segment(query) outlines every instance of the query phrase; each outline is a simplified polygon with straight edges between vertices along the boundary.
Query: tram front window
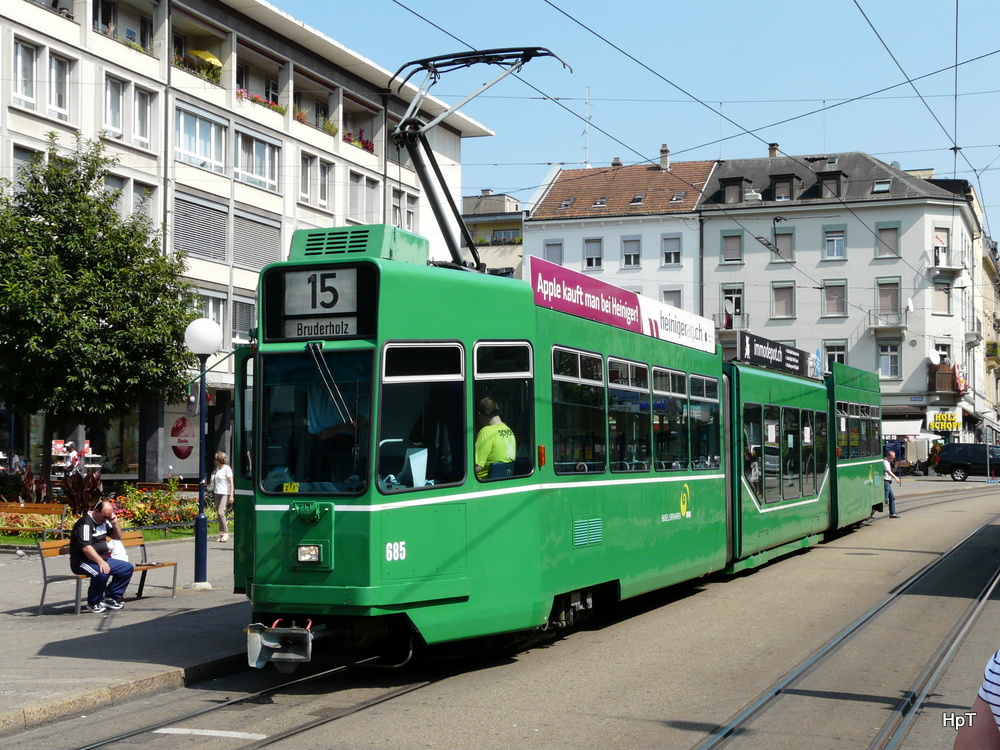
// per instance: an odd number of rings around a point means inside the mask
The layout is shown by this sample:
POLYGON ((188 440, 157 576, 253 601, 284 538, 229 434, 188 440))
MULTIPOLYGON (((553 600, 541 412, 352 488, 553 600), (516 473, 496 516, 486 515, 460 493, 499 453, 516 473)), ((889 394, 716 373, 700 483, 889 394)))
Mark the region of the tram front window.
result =
POLYGON ((261 413, 260 478, 262 489, 267 492, 291 493, 357 494, 365 490, 368 482, 373 355, 369 352, 323 351, 316 346, 303 353, 273 355, 262 360, 261 413))

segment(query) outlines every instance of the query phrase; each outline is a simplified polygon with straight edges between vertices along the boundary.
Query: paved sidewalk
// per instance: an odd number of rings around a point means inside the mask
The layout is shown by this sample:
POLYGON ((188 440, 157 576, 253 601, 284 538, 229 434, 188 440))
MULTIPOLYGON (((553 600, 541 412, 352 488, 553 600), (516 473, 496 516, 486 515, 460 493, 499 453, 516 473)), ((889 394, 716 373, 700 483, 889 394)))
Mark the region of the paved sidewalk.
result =
MULTIPOLYGON (((97 615, 86 612, 74 616, 74 581, 49 584, 43 616, 36 614, 42 588, 41 562, 34 550, 21 557, 12 550, 0 550, 0 631, 4 636, 4 652, 0 683, 0 735, 14 733, 58 719, 91 712, 95 707, 127 702, 137 697, 178 687, 246 663, 244 629, 251 619, 251 607, 245 596, 233 593, 233 546, 209 540, 206 572, 212 590, 190 589, 194 576, 194 540, 148 541, 147 548, 150 560, 178 561, 177 597, 170 598, 171 573, 167 570, 148 573, 143 599, 132 599, 138 586, 138 574, 129 586, 125 609, 97 615)), ((68 558, 55 558, 50 573, 68 571, 68 558)))

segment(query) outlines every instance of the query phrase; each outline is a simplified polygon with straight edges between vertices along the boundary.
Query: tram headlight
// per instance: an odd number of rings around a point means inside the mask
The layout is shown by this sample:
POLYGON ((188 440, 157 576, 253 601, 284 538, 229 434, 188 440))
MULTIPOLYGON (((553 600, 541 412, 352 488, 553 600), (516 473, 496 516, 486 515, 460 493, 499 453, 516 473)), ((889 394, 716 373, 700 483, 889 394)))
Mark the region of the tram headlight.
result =
POLYGON ((297 549, 297 561, 300 563, 316 562, 317 563, 321 561, 321 547, 318 545, 300 545, 297 549))

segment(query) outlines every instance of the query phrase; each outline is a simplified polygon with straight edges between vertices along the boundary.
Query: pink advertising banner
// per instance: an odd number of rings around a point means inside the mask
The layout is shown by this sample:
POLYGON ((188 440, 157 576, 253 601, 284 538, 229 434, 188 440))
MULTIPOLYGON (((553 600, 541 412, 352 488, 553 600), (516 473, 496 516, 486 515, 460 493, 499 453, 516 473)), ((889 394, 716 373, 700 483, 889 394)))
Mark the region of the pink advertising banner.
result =
POLYGON ((699 350, 711 353, 716 351, 714 324, 709 320, 670 305, 658 302, 592 277, 530 255, 527 259, 529 266, 527 277, 532 285, 536 305, 559 311, 699 350))

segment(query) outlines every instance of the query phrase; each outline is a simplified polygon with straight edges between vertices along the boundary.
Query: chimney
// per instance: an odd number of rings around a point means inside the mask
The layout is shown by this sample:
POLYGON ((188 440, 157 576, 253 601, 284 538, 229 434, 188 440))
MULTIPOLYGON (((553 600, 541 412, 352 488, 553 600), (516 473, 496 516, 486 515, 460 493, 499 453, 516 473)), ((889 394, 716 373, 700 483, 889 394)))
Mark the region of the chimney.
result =
POLYGON ((768 146, 768 158, 774 158, 778 157, 779 153, 779 143, 769 143, 768 146))
POLYGON ((482 189, 481 190, 481 196, 489 196, 493 195, 493 190, 488 188, 484 188, 482 189))
POLYGON ((620 157, 614 157, 611 164, 612 167, 619 167, 623 166, 623 162, 621 161, 620 157))
POLYGON ((670 151, 667 144, 662 144, 660 150, 660 171, 670 171, 670 151))

